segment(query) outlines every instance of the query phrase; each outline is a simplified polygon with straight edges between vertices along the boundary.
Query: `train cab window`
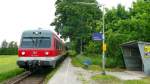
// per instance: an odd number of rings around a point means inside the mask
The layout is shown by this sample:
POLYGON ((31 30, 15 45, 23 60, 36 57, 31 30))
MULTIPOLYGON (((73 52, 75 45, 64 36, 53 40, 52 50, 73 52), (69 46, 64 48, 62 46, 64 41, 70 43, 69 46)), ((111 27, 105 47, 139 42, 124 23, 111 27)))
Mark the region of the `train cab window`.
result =
POLYGON ((22 39, 21 46, 23 48, 33 48, 34 47, 34 43, 35 39, 30 37, 25 37, 22 39))
POLYGON ((25 37, 22 39, 21 46, 23 48, 50 48, 51 46, 51 39, 48 37, 25 37))
POLYGON ((49 48, 51 45, 51 41, 49 37, 40 37, 42 38, 38 38, 38 43, 37 41, 38 48, 49 48))

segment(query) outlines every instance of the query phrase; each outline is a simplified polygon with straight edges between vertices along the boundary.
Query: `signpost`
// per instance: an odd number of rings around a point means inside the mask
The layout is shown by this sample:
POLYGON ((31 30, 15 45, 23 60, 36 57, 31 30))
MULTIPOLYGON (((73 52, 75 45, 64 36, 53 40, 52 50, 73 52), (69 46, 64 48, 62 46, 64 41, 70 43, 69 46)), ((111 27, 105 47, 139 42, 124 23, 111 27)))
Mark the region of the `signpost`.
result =
POLYGON ((104 35, 105 31, 104 29, 105 25, 104 12, 104 5, 102 5, 103 7, 103 24, 102 33, 94 33, 92 36, 93 40, 94 40, 98 41, 96 40, 101 41, 102 39, 102 66, 103 70, 102 74, 105 75, 106 74, 105 69, 105 54, 106 50, 105 37, 105 33, 104 35))
POLYGON ((103 40, 102 35, 102 33, 93 33, 92 38, 92 39, 96 41, 100 41, 103 40))
POLYGON ((102 33, 93 33, 92 38, 93 40, 98 41, 103 41, 102 44, 102 54, 103 52, 102 56, 102 60, 103 58, 102 63, 103 70, 102 74, 105 75, 106 74, 105 71, 105 55, 106 49, 106 45, 104 40, 105 40, 104 34, 102 33))

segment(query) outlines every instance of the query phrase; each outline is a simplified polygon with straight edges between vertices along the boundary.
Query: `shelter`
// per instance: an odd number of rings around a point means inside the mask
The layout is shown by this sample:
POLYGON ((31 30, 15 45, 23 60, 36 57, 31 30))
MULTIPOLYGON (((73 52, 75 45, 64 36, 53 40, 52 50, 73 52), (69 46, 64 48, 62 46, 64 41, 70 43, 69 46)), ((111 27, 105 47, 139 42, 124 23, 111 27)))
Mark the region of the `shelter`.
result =
POLYGON ((128 70, 137 71, 143 71, 146 75, 150 75, 150 44, 149 42, 145 42, 139 41, 138 42, 132 41, 133 42, 129 42, 121 44, 122 51, 125 64, 125 65, 128 70))

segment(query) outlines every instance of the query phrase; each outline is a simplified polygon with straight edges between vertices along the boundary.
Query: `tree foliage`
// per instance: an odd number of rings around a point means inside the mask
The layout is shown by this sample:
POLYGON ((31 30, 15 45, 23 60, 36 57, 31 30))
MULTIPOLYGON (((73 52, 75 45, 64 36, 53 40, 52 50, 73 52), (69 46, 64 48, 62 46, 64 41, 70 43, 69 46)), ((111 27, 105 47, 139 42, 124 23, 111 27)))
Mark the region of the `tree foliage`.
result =
MULTIPOLYGON (((134 40, 137 41, 150 41, 150 24, 149 26, 150 18, 150 1, 148 0, 137 0, 137 2, 133 2, 133 3, 132 7, 128 10, 125 9, 125 7, 119 4, 117 7, 118 8, 106 9, 105 18, 105 31, 107 47, 107 57, 113 59, 113 62, 111 59, 111 64, 112 62, 114 68, 118 66, 122 67, 124 66, 120 45, 121 44, 125 42, 134 40)), ((63 38, 65 38, 69 37, 71 41, 72 48, 76 50, 80 50, 80 42, 82 39, 83 43, 81 43, 85 46, 83 46, 85 53, 87 53, 94 54, 99 52, 100 50, 100 46, 99 42, 95 42, 91 40, 92 33, 101 31, 102 29, 102 12, 99 8, 97 4, 96 0, 57 0, 56 5, 56 17, 54 21, 51 25, 56 26, 55 30, 61 34, 63 38), (95 5, 79 4, 76 3, 78 2, 95 3, 95 5)))
POLYGON ((4 40, 1 45, 2 48, 7 48, 8 46, 8 42, 5 40, 4 40))
POLYGON ((97 5, 97 4, 96 0, 62 0, 64 1, 57 0, 56 5, 56 14, 55 12, 56 17, 54 22, 51 25, 55 26, 55 30, 62 35, 63 38, 67 38, 69 37, 71 41, 75 43, 76 45, 80 46, 80 41, 83 41, 82 45, 83 44, 85 45, 88 44, 84 42, 88 42, 91 38, 91 33, 97 31, 97 24, 101 18, 102 16, 102 12, 97 5), (83 4, 86 3, 95 3, 95 5, 93 4, 83 4), (79 3, 82 2, 84 3, 79 3))
POLYGON ((17 53, 18 47, 17 42, 13 41, 12 40, 9 44, 6 40, 4 40, 1 45, 0 51, 0 55, 16 55, 17 53))
POLYGON ((107 29, 106 32, 106 40, 108 45, 107 56, 114 59, 116 64, 116 66, 123 66, 123 60, 121 51, 120 47, 120 43, 121 44, 128 41, 148 41, 149 43, 150 39, 150 24, 149 26, 150 18, 150 2, 146 2, 142 0, 140 0, 135 3, 133 3, 133 7, 129 10, 125 10, 125 8, 123 6, 119 5, 118 6, 115 10, 115 8, 108 10, 107 11, 105 17, 107 29))

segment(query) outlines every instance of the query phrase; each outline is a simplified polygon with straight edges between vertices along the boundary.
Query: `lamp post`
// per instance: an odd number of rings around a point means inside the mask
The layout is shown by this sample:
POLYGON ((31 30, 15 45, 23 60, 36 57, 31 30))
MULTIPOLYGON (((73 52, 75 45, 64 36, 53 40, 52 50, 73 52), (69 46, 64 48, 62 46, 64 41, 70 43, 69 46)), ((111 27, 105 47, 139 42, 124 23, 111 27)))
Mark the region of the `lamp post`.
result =
MULTIPOLYGON (((103 68, 102 74, 105 75, 106 74, 105 69, 105 53, 106 49, 105 38, 105 19, 104 14, 105 16, 104 9, 105 11, 104 6, 105 5, 102 5, 103 9, 101 10, 103 10, 103 14, 102 19, 103 19, 103 23, 102 34, 103 32, 102 37, 103 37, 102 44, 103 51, 102 52, 102 70, 103 68)), ((80 2, 74 2, 77 4, 92 5, 98 5, 96 3, 92 3, 80 2)), ((99 3, 98 6, 100 7, 99 3)))
POLYGON ((103 34, 103 42, 102 43, 103 49, 102 53, 103 51, 102 56, 103 61, 101 62, 103 62, 102 65, 103 70, 102 74, 105 75, 106 74, 105 69, 105 46, 106 48, 105 39, 105 24, 104 11, 104 5, 102 5, 103 7, 103 32, 102 30, 103 34))

